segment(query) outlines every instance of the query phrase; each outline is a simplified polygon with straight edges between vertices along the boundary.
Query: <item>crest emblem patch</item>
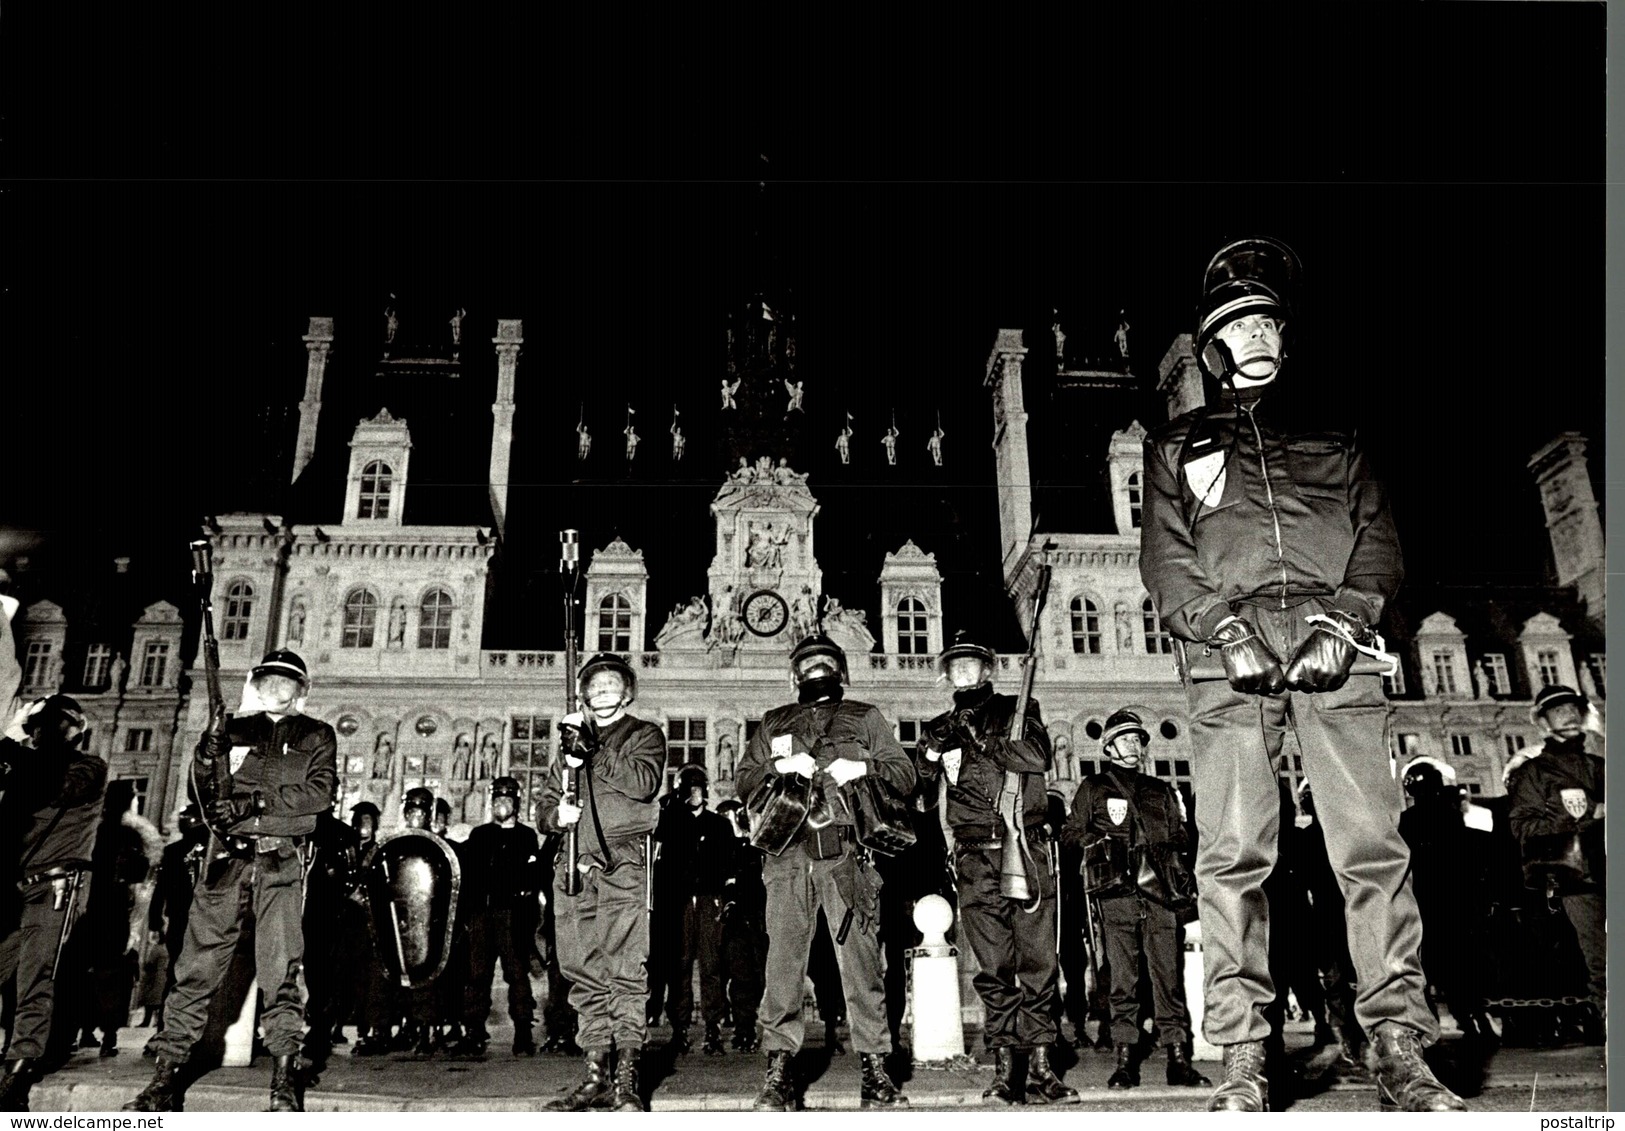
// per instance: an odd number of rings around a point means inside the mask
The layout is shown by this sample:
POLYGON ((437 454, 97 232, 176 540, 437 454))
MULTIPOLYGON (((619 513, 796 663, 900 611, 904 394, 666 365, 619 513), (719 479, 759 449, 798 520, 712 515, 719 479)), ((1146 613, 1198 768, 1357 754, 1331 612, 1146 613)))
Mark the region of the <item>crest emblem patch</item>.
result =
POLYGON ((1577 788, 1565 788, 1560 790, 1560 794, 1567 812, 1576 819, 1584 818, 1590 808, 1588 798, 1585 790, 1577 788))
POLYGON ((1113 824, 1121 825, 1127 817, 1128 811, 1127 800, 1119 798, 1108 798, 1106 803, 1107 807, 1107 815, 1113 824))
POLYGON ((1183 468, 1187 483, 1193 493, 1204 506, 1217 507, 1223 497, 1227 475, 1225 464, 1225 452, 1221 450, 1209 453, 1186 462, 1183 468))
POLYGON ((230 748, 228 757, 230 772, 233 774, 237 773, 251 750, 251 746, 241 745, 234 745, 230 748))

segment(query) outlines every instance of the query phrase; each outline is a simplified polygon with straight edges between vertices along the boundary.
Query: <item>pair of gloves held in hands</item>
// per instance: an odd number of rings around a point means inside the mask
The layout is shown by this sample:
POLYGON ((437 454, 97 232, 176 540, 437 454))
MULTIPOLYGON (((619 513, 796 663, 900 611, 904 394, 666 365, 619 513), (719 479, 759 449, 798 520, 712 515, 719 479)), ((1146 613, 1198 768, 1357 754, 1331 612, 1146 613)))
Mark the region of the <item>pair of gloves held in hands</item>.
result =
MULTIPOLYGON (((250 793, 237 794, 229 798, 220 798, 203 805, 203 815, 207 823, 217 827, 230 824, 263 813, 266 807, 262 791, 255 790, 250 793)), ((212 766, 213 762, 226 755, 228 744, 224 733, 210 729, 203 734, 199 750, 200 760, 212 766)))
POLYGON ((1274 695, 1286 689, 1308 692, 1330 692, 1345 685, 1358 651, 1353 641, 1365 639, 1367 628, 1358 618, 1335 609, 1326 615, 1347 633, 1347 637, 1325 625, 1317 625, 1284 668, 1281 661, 1248 622, 1232 615, 1221 622, 1208 644, 1219 649, 1229 683, 1237 691, 1248 694, 1274 695))

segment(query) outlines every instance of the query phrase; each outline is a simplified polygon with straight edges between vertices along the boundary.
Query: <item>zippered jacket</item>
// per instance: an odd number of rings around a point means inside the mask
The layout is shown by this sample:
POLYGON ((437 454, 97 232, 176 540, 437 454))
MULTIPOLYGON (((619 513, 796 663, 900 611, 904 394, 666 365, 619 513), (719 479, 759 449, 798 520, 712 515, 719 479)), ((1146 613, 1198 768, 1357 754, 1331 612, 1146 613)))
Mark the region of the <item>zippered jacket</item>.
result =
POLYGON ((1271 428, 1268 396, 1194 409, 1150 433, 1144 443, 1144 498, 1141 576, 1169 633, 1190 642, 1208 641, 1220 622, 1246 604, 1287 609, 1312 598, 1374 626, 1404 575, 1401 552, 1383 486, 1374 477, 1353 433, 1325 431, 1284 434, 1271 428))

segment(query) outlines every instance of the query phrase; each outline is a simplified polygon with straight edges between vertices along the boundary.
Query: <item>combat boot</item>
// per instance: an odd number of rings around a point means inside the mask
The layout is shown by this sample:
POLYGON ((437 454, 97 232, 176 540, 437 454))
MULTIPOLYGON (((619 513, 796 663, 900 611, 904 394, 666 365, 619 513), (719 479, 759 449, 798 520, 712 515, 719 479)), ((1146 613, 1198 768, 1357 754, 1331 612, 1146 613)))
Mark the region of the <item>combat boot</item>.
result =
POLYGON ((995 1071, 993 1081, 983 1093, 983 1100, 992 1100, 1006 1105, 1025 1104, 1024 1078, 1026 1074, 1024 1065, 1019 1064, 1019 1050, 1008 1047, 995 1048, 995 1071))
POLYGON ((1116 1068, 1109 1078, 1107 1084, 1108 1089, 1127 1089, 1140 1085, 1140 1078, 1138 1064, 1135 1057, 1135 1047, 1130 1044, 1117 1044, 1116 1049, 1116 1068))
POLYGON ((1262 1041, 1249 1041, 1224 1046, 1223 1053, 1224 1078, 1209 1100, 1207 1111, 1239 1111, 1256 1112, 1268 1110, 1268 1081, 1264 1073, 1266 1050, 1262 1041))
POLYGON ((157 1056, 154 1076, 145 1089, 121 1109, 127 1111, 150 1112, 177 1111, 182 1110, 183 1091, 178 1076, 183 1062, 172 1059, 161 1053, 157 1056))
POLYGON ((1183 1044, 1168 1045, 1166 1079, 1167 1083, 1172 1086, 1207 1087, 1211 1086, 1211 1080, 1194 1068, 1183 1044))
POLYGON ((860 1053, 862 1080, 860 1094, 860 1106, 862 1110, 893 1108, 906 1108, 909 1102, 890 1078, 885 1069, 883 1055, 876 1053, 860 1053))
POLYGON ((796 1111, 801 1109, 801 1101, 795 1085, 792 1069, 792 1053, 785 1051, 770 1051, 768 1055, 768 1066, 762 1090, 753 1105, 754 1111, 796 1111))
POLYGON ((706 1025, 702 1052, 708 1056, 724 1055, 725 1050, 722 1041, 720 1027, 714 1022, 706 1025))
POLYGON ((587 1049, 584 1054, 585 1078, 576 1088, 565 1096, 546 1105, 543 1110, 552 1111, 581 1111, 601 1106, 611 1093, 610 1074, 610 1050, 606 1048, 587 1049))
POLYGON ((513 1056, 536 1056, 537 1048, 531 1030, 531 1024, 527 1022, 516 1022, 512 1047, 513 1056))
POLYGON ((1377 1086, 1380 1106, 1383 1111, 1432 1112, 1468 1110, 1466 1104, 1439 1081, 1423 1060, 1420 1038, 1414 1031, 1392 1021, 1377 1025, 1374 1036, 1377 1086))
POLYGON ((1036 1046, 1030 1050, 1026 1089, 1028 1098, 1046 1104, 1078 1102, 1080 1098, 1077 1090, 1065 1084, 1052 1069, 1049 1046, 1036 1046))
POLYGON ((296 1074, 297 1054, 289 1054, 274 1057, 270 1089, 270 1100, 267 1112, 299 1112, 304 1110, 297 1088, 296 1074))
MULTIPOLYGON (((489 1040, 489 1034, 482 1026, 470 1029, 448 1049, 448 1054, 454 1057, 475 1058, 484 1056, 489 1040)), ((358 1044, 352 1055, 363 1055, 362 1046, 358 1044)))
POLYGON ((618 1112, 647 1111, 640 1092, 640 1072, 641 1048, 634 1047, 619 1050, 614 1077, 612 1110, 618 1112))
POLYGON ((5 1062, 4 1076, 0 1076, 0 1111, 25 1112, 30 1110, 28 1103, 32 1085, 38 1079, 37 1062, 34 1058, 20 1058, 5 1062))
POLYGON ((674 1028, 671 1039, 667 1043, 666 1048, 672 1055, 682 1055, 691 1051, 692 1045, 686 1028, 674 1028))

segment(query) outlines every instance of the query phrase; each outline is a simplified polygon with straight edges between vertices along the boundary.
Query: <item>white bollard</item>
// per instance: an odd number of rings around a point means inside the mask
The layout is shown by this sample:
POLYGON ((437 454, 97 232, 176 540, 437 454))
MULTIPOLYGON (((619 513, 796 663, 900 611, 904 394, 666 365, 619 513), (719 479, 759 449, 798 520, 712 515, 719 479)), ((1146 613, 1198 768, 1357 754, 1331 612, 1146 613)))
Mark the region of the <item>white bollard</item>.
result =
POLYGON ((256 1031, 258 994, 256 981, 250 983, 246 997, 239 1015, 227 1029, 224 1039, 224 1052, 222 1064, 227 1067, 245 1067, 251 1065, 254 1038, 256 1031))
POLYGON ((961 1006, 957 950, 945 940, 945 932, 953 924, 953 911, 947 901, 936 895, 928 895, 917 901, 913 914, 914 923, 924 936, 921 945, 908 951, 912 975, 912 1059, 915 1067, 961 1067, 967 1061, 961 1006))
POLYGON ((1202 1026, 1205 1013, 1204 980, 1204 963, 1200 921, 1194 920, 1185 926, 1184 987, 1187 1005, 1191 1021, 1194 1060, 1217 1060, 1222 1058, 1222 1050, 1208 1041, 1202 1034, 1202 1026))

